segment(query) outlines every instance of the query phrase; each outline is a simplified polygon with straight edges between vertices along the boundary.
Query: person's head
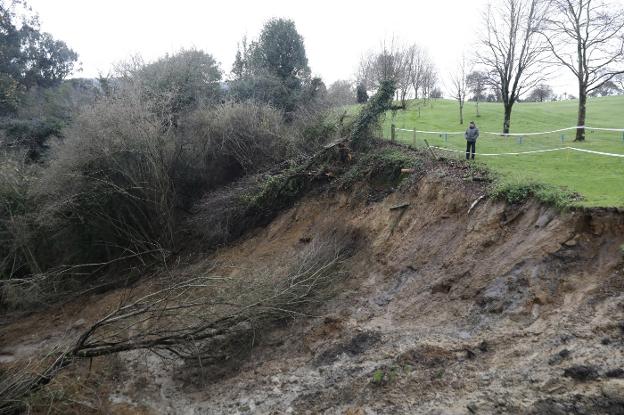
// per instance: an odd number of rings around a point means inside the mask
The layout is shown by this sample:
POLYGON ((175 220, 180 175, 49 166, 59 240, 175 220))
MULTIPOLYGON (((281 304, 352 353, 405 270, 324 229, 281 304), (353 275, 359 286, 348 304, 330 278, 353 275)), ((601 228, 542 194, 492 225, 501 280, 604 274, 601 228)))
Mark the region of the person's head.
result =
POLYGON ((475 127, 475 123, 474 121, 470 121, 469 126, 471 127, 469 128, 473 128, 475 127))

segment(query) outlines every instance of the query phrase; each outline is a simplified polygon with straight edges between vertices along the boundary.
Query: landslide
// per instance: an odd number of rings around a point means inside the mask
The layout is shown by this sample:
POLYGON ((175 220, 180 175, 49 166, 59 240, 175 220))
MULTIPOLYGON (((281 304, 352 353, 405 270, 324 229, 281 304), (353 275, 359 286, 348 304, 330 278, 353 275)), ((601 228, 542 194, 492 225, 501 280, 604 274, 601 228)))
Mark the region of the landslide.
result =
MULTIPOLYGON (((327 178, 327 184, 315 187, 264 226, 248 230, 242 238, 213 252, 194 256, 178 268, 198 270, 209 261, 211 274, 235 278, 257 269, 284 270, 319 234, 319 229, 349 228, 358 234, 358 245, 345 263, 346 278, 336 278, 331 297, 298 317, 277 321, 218 361, 204 361, 136 350, 79 362, 64 370, 48 387, 31 398, 34 412, 67 413, 221 414, 282 413, 378 414, 383 413, 463 414, 475 413, 564 414, 624 413, 624 290, 623 273, 624 214, 615 210, 570 210, 562 212, 531 199, 514 204, 488 197, 485 182, 472 179, 483 174, 464 162, 430 160, 426 154, 413 152, 414 173, 398 176, 396 163, 391 171, 354 160, 337 170, 328 168, 315 172, 327 178)), ((8 365, 28 359, 77 334, 92 321, 112 310, 129 288, 78 299, 58 309, 7 322, 0 329, 0 360, 8 365)), ((144 290, 144 279, 131 290, 144 290)), ((385 163, 395 160, 386 153, 385 163)))

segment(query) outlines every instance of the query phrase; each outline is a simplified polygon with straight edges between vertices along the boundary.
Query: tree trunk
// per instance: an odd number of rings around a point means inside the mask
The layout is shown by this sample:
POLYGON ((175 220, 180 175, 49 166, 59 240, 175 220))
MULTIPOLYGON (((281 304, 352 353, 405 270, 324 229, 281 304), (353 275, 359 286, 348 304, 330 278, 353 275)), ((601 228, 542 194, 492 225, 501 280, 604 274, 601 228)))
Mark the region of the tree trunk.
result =
POLYGON ((510 131, 510 124, 512 108, 512 104, 505 104, 504 107, 504 114, 503 133, 507 135, 510 131))
POLYGON ((480 117, 479 108, 479 100, 477 97, 476 104, 476 117, 478 118, 480 117))
MULTIPOLYGON (((581 87, 579 89, 579 106, 578 111, 577 126, 585 126, 586 110, 587 94, 585 88, 581 87)), ((575 141, 585 141, 585 128, 578 128, 576 134, 575 141)))
POLYGON ((463 104, 460 103, 459 107, 460 121, 460 125, 463 125, 464 122, 463 117, 463 104))

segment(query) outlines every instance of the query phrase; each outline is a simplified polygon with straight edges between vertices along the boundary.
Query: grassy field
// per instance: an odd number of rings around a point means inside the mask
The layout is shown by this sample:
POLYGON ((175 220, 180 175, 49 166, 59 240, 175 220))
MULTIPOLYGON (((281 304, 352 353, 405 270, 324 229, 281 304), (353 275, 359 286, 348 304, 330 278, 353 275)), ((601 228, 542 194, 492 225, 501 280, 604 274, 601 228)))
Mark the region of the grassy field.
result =
MULTIPOLYGON (((560 151, 521 155, 486 156, 477 157, 479 163, 484 163, 500 175, 501 184, 520 184, 534 182, 554 185, 581 194, 584 198, 577 203, 584 206, 624 207, 624 158, 605 156, 565 150, 560 151)), ((390 126, 393 122, 397 128, 437 131, 462 132, 467 126, 468 121, 474 120, 481 131, 500 132, 502 123, 502 105, 498 103, 483 103, 479 105, 480 117, 476 116, 475 103, 466 103, 464 110, 465 124, 460 126, 457 102, 450 100, 437 100, 421 108, 420 113, 413 102, 406 111, 387 114, 383 129, 384 137, 390 138, 390 126)), ((624 137, 622 132, 588 131, 586 141, 582 143, 573 142, 574 131, 538 136, 514 137, 507 138, 499 136, 482 134, 477 143, 477 153, 518 152, 563 147, 567 146, 605 152, 624 154, 624 137)), ((539 103, 517 103, 512 113, 511 132, 516 133, 549 131, 574 126, 576 122, 577 100, 539 103)), ((589 99, 586 125, 593 127, 624 128, 624 96, 589 99)), ((462 135, 416 134, 416 145, 424 145, 424 138, 431 145, 465 151, 465 141, 462 135)), ((397 131, 397 140, 412 144, 414 139, 412 132, 397 131)), ((465 157, 460 153, 443 152, 452 157, 465 157)))

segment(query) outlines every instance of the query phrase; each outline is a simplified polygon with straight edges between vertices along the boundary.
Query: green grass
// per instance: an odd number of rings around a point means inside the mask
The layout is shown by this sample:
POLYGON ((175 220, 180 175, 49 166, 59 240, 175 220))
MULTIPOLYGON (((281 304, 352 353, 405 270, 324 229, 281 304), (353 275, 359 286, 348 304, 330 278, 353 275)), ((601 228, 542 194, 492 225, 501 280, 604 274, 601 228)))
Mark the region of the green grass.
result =
MULTIPOLYGON (((582 199, 570 203, 590 207, 624 207, 624 158, 611 157, 566 150, 562 151, 525 155, 477 156, 479 163, 483 163, 500 176, 498 186, 520 186, 538 183, 555 186, 570 192, 581 194, 582 199)), ((450 100, 438 100, 421 108, 420 114, 413 102, 406 111, 397 111, 394 116, 388 112, 383 128, 384 137, 389 138, 391 122, 400 128, 434 131, 464 131, 469 120, 474 120, 481 131, 500 132, 502 123, 502 105, 498 103, 483 103, 479 105, 480 117, 476 117, 476 108, 473 102, 466 103, 464 110, 465 125, 459 125, 458 102, 450 100)), ((517 152, 570 146, 585 149, 624 154, 624 139, 621 132, 588 131, 586 141, 582 143, 573 142, 574 130, 563 133, 555 133, 542 136, 529 136, 521 138, 507 138, 482 134, 477 143, 477 153, 517 152)), ((516 104, 512 113, 511 132, 539 132, 574 126, 576 122, 577 100, 555 102, 516 104)), ((589 99, 586 125, 596 127, 624 128, 624 96, 589 99)), ((448 136, 416 134, 416 145, 421 146, 426 138, 430 145, 465 151, 464 135, 448 136)), ((397 141, 413 144, 413 133, 397 131, 397 141)), ((452 157, 463 157, 463 154, 443 152, 452 157)))

